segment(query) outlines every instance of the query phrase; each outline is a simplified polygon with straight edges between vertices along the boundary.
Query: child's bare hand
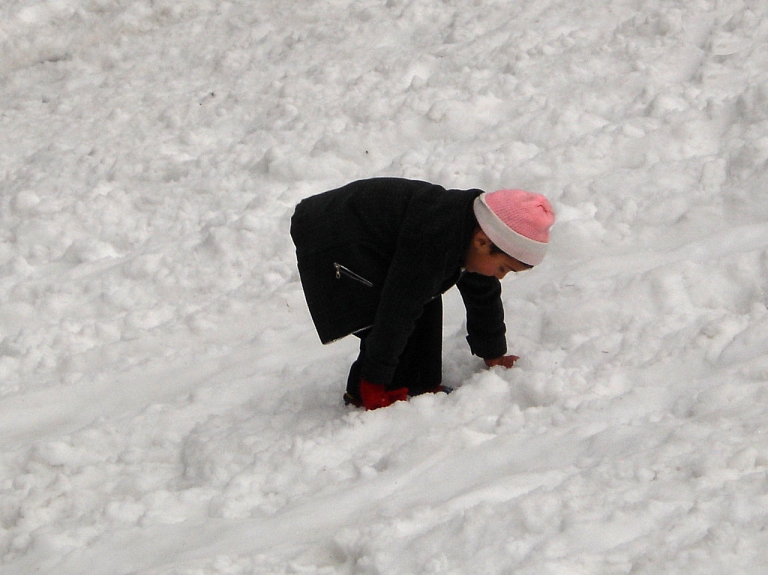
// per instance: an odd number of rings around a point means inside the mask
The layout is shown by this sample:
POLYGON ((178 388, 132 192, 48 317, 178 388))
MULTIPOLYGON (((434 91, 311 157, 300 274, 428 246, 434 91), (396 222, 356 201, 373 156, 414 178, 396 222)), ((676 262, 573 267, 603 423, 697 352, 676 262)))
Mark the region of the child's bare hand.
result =
POLYGON ((506 355, 498 358, 492 359, 484 359, 485 362, 488 367, 501 366, 505 368, 511 368, 520 357, 513 355, 506 355))

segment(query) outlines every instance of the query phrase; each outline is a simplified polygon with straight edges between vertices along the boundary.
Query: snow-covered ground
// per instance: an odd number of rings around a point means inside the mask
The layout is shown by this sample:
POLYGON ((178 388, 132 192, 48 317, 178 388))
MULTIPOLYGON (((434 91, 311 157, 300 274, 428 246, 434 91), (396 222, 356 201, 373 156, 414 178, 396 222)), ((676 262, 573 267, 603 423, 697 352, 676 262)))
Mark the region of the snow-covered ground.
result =
POLYGON ((765 575, 768 571, 768 2, 764 0, 525 0, 6 0, 0 7, 0 566, 1 575, 449 574, 454 575, 765 575), (459 389, 369 413, 344 407, 340 399, 356 341, 320 346, 306 311, 287 228, 294 205, 302 198, 356 179, 382 175, 412 177, 460 188, 522 187, 547 194, 560 216, 549 255, 540 268, 504 281, 510 351, 524 357, 514 370, 487 369, 466 350, 461 301, 451 292, 446 301, 445 380, 459 389))

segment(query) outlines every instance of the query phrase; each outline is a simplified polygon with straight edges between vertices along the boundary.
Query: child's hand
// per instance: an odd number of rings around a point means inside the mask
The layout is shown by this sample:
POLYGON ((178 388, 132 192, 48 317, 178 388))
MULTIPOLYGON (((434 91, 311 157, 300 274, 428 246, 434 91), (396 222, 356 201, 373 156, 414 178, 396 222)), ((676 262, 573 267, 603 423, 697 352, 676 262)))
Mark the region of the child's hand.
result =
POLYGON ((484 359, 485 362, 488 367, 501 366, 505 368, 511 368, 520 357, 513 355, 506 355, 498 358, 492 359, 484 359))

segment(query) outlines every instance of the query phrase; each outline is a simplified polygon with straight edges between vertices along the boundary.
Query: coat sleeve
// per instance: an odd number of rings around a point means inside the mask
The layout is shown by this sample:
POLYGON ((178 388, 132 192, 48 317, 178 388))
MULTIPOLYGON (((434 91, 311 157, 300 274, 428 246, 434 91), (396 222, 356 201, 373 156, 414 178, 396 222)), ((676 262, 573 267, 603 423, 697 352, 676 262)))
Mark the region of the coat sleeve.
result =
POLYGON ((426 200, 417 199, 410 205, 397 238, 395 249, 382 289, 373 327, 366 339, 366 351, 362 364, 361 377, 373 383, 386 385, 390 383, 402 353, 426 304, 441 293, 441 285, 445 278, 450 259, 441 240, 445 235, 445 229, 435 222, 446 219, 437 213, 430 213, 437 208, 426 200))
POLYGON ((467 340, 473 354, 486 359, 491 359, 503 356, 507 350, 503 305, 501 299, 501 283, 496 277, 488 277, 473 273, 464 273, 457 285, 465 305, 467 314, 467 340))

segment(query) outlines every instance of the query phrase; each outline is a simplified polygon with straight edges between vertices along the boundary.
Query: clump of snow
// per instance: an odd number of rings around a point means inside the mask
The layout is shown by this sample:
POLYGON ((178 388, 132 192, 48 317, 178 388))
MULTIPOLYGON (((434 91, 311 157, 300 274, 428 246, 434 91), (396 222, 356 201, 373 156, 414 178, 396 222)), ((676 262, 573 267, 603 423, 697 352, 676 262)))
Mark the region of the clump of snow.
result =
POLYGON ((557 574, 764 573, 768 567, 768 203, 768 11, 752 2, 649 0, 638 3, 362 1, 280 3, 204 0, 15 0, 0 7, 0 486, 0 573, 181 575, 475 573, 557 574), (419 178, 451 187, 524 187, 549 195, 560 217, 545 264, 504 282, 510 350, 523 357, 513 370, 486 369, 465 348, 462 305, 454 292, 446 297, 445 382, 458 390, 367 413, 342 406, 341 395, 355 341, 320 346, 306 310, 287 231, 292 208, 302 198, 359 178, 383 175, 419 178))

